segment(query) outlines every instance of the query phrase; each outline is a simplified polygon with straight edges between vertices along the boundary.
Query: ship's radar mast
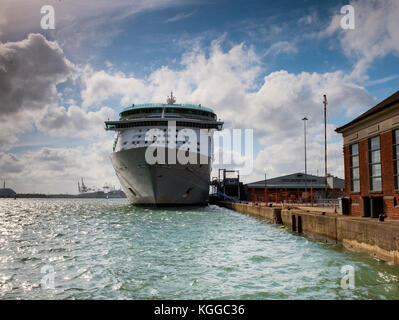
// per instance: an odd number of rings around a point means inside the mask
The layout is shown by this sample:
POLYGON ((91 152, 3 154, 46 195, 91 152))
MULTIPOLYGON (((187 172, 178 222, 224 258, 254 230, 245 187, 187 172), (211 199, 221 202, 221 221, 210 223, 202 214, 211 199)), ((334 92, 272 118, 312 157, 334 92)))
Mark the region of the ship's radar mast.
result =
POLYGON ((175 103, 176 101, 176 97, 173 96, 173 92, 171 92, 171 95, 167 97, 167 103, 170 104, 170 105, 175 103))

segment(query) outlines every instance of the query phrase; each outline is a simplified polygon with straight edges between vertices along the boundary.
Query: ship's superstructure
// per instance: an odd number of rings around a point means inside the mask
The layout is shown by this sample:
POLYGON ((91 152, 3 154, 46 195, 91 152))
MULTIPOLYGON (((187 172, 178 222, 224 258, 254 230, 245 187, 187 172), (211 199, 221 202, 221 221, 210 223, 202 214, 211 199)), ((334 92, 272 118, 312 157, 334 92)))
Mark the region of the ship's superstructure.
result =
POLYGON ((209 196, 210 173, 213 154, 213 131, 222 129, 223 122, 217 121, 216 114, 210 109, 200 105, 186 104, 177 104, 172 92, 165 103, 148 103, 129 106, 121 111, 119 121, 105 121, 105 130, 112 130, 117 132, 111 156, 111 160, 122 187, 130 201, 135 204, 150 205, 177 205, 206 204, 209 196))

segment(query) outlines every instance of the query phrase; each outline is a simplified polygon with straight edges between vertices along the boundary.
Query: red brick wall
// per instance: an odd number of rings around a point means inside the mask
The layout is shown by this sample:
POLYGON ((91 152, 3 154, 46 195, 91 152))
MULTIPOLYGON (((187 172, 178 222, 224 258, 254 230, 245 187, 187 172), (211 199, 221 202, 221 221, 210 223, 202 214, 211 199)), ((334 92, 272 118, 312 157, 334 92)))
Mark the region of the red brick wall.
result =
POLYGON ((345 177, 346 195, 351 197, 350 214, 356 216, 361 216, 363 212, 362 203, 362 196, 384 196, 384 213, 391 219, 399 219, 399 207, 395 207, 395 202, 399 204, 399 193, 395 193, 394 182, 393 153, 393 146, 392 131, 389 131, 380 135, 381 158, 382 180, 382 193, 370 192, 369 156, 368 151, 368 138, 359 142, 360 189, 360 193, 351 193, 350 189, 351 185, 350 176, 350 149, 348 145, 344 147, 345 177))
POLYGON ((344 160, 345 178, 345 190, 346 196, 350 197, 351 193, 351 185, 350 166, 350 147, 348 146, 344 146, 344 160))
POLYGON ((390 218, 395 219, 399 219, 399 208, 395 208, 395 197, 398 204, 398 198, 399 194, 395 192, 394 177, 393 150, 393 135, 391 131, 381 135, 381 147, 382 169, 383 189, 384 197, 384 211, 386 215, 390 218))
POLYGON ((393 196, 394 189, 393 170, 393 150, 392 131, 384 133, 380 135, 381 150, 382 182, 383 192, 385 196, 393 196))

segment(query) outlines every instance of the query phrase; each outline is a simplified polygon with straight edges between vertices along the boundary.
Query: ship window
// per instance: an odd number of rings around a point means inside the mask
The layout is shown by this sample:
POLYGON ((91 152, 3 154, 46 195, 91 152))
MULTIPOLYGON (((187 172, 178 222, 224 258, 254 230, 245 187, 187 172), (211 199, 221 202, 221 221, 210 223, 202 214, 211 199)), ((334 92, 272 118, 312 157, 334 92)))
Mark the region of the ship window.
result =
POLYGON ((127 141, 125 141, 124 140, 123 145, 126 145, 127 143, 127 141))

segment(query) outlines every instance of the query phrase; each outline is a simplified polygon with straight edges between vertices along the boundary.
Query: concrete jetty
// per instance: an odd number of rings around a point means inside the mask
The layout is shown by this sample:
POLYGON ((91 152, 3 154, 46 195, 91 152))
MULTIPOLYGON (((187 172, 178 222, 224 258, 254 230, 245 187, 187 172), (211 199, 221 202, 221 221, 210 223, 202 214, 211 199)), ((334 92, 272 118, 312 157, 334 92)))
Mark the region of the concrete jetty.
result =
POLYGON ((222 202, 217 202, 219 206, 252 216, 264 218, 269 222, 283 225, 288 229, 299 234, 305 235, 314 239, 334 243, 341 243, 350 250, 367 253, 372 256, 377 257, 385 261, 389 264, 399 265, 399 221, 391 220, 380 221, 377 219, 357 217, 341 215, 319 208, 279 207, 277 206, 273 207, 242 203, 222 202))

